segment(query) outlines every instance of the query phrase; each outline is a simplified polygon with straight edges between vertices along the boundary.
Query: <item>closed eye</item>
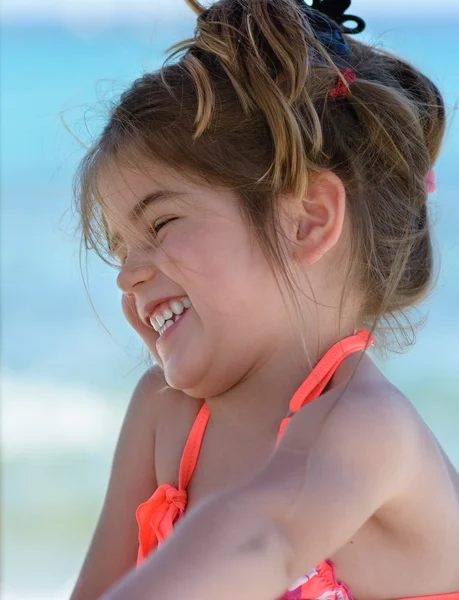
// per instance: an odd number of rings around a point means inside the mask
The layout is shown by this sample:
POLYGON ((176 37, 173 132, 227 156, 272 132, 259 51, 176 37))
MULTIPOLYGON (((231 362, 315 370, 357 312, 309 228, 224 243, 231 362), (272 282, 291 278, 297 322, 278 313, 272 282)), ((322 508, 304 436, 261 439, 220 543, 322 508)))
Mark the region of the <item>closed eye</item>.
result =
POLYGON ((175 217, 173 218, 169 218, 162 221, 157 220, 153 225, 151 229, 155 234, 156 236, 160 230, 167 224, 172 221, 177 219, 179 217, 175 217), (157 224, 158 222, 159 221, 159 224, 157 224))
MULTIPOLYGON (((161 221, 158 219, 149 229, 156 237, 159 232, 165 225, 174 220, 178 219, 178 216, 173 218, 166 218, 161 221), (158 225, 158 221, 160 221, 158 225)), ((120 256, 119 249, 114 253, 113 250, 109 253, 111 257, 115 259, 118 263, 118 264, 114 266, 118 269, 122 268, 126 260, 126 255, 120 256)))

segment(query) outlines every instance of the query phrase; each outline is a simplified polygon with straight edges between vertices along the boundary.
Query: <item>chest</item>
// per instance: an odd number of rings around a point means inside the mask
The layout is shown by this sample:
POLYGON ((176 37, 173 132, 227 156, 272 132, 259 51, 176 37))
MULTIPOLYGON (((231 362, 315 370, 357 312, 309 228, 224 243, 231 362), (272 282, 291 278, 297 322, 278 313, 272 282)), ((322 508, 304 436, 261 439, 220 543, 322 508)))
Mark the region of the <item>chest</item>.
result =
MULTIPOLYGON (((246 427, 244 424, 223 431, 215 427, 210 418, 205 430, 196 464, 187 487, 187 511, 206 498, 227 488, 234 488, 255 476, 267 463, 275 448, 277 436, 277 431, 268 432, 246 427)), ((157 431, 155 450, 156 476, 158 485, 168 483, 178 488, 179 482, 179 474, 184 448, 200 406, 196 405, 193 410, 187 410, 180 422, 175 421, 174 426, 162 427, 157 431)))
MULTIPOLYGON (((156 430, 155 457, 156 476, 158 485, 167 483, 179 489, 179 474, 185 470, 189 471, 188 481, 184 485, 188 496, 187 511, 209 496, 241 485, 255 476, 265 467, 275 450, 280 427, 285 413, 273 420, 269 426, 259 422, 249 423, 242 419, 237 421, 231 419, 220 426, 214 422, 210 414, 202 435, 196 436, 197 456, 192 466, 189 445, 185 453, 185 447, 193 436, 192 431, 203 405, 202 401, 188 397, 186 401, 171 405, 156 430)), ((315 441, 330 407, 327 399, 323 398, 320 403, 314 401, 301 409, 307 412, 307 418, 304 430, 304 440, 308 440, 311 446, 315 441)))

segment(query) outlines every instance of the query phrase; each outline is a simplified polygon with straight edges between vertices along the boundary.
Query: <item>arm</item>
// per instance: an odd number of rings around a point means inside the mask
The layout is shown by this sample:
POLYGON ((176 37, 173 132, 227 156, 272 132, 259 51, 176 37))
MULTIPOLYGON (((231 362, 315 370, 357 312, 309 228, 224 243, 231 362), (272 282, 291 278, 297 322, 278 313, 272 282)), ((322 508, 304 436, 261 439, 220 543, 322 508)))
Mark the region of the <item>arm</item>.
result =
POLYGON ((135 515, 136 507, 151 495, 157 486, 155 475, 154 448, 154 431, 159 402, 157 391, 163 382, 162 373, 159 368, 155 367, 144 374, 135 388, 122 426, 113 461, 110 479, 102 511, 86 557, 70 600, 94 600, 131 569, 136 564, 137 550, 137 526, 135 515))
MULTIPOLYGON (((154 553, 136 573, 132 573, 104 596, 102 600, 175 600, 180 597, 192 600, 273 600, 281 595, 295 579, 342 547, 363 524, 381 507, 401 492, 408 483, 415 464, 417 436, 413 417, 409 407, 396 399, 359 397, 355 395, 350 402, 345 395, 328 417, 313 448, 308 448, 303 434, 309 415, 307 409, 300 411, 291 421, 269 463, 256 477, 236 490, 214 496, 197 507, 179 525, 175 533, 160 550, 154 553)), ((326 394, 338 394, 341 388, 335 388, 326 394)))
MULTIPOLYGON (((304 449, 303 432, 307 426, 309 416, 306 411, 299 411, 295 424, 293 419, 270 462, 252 483, 258 494, 269 499, 269 509, 275 520, 280 523, 291 544, 293 558, 289 565, 290 581, 293 581, 347 544, 361 527, 382 508, 388 507, 407 492, 422 468, 419 459, 422 454, 422 433, 416 413, 410 403, 398 391, 385 388, 374 392, 373 396, 360 392, 346 393, 329 415, 317 440, 309 451, 304 449)), ((339 387, 328 393, 339 395, 339 387)))

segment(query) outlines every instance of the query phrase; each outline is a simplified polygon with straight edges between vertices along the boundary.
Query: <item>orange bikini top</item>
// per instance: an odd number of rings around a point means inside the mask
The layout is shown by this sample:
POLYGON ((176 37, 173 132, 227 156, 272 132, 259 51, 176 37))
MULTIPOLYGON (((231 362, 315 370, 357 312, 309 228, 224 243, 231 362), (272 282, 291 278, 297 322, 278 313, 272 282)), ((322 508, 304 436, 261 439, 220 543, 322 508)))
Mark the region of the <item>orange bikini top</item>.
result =
MULTIPOLYGON (((166 483, 159 486, 150 498, 139 506, 136 512, 136 516, 139 528, 139 548, 137 562, 137 568, 154 548, 161 545, 171 534, 176 523, 183 517, 187 503, 187 488, 196 466, 203 438, 210 414, 209 407, 204 403, 195 420, 187 440, 180 463, 178 489, 166 483)), ((294 414, 307 404, 319 397, 333 376, 340 363, 349 355, 374 344, 374 339, 367 331, 362 329, 336 343, 327 351, 291 398, 288 415, 281 421, 277 439, 277 445, 288 423, 294 414)), ((345 584, 336 580, 333 564, 328 559, 298 579, 279 600, 303 600, 320 597, 329 600, 352 600, 352 595, 345 584)), ((439 596, 431 596, 428 600, 459 600, 459 593, 439 596)), ((421 600, 412 598, 409 600, 421 600)))

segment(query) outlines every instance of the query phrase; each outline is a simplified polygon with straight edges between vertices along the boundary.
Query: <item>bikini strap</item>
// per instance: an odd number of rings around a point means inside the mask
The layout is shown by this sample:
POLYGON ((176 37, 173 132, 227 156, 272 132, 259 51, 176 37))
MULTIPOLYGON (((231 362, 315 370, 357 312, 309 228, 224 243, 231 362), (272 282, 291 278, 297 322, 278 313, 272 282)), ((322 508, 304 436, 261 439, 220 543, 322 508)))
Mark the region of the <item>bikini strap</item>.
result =
POLYGON ((179 475, 178 490, 186 490, 190 481, 197 463, 201 446, 205 431, 210 415, 210 411, 206 403, 204 402, 195 420, 187 440, 181 459, 179 471, 179 475))
POLYGON ((333 376, 340 363, 349 355, 373 345, 375 340, 366 330, 361 329, 354 334, 336 342, 322 357, 308 376, 292 397, 289 406, 289 414, 281 422, 278 434, 277 443, 278 443, 288 423, 293 415, 304 406, 319 397, 333 376))
POLYGON ((289 405, 289 409, 291 413, 295 413, 309 402, 319 397, 334 374, 340 363, 348 356, 366 347, 368 341, 368 346, 373 345, 374 341, 373 336, 369 341, 369 333, 365 330, 360 330, 355 334, 345 338, 335 343, 323 356, 306 379, 293 396, 289 405))

